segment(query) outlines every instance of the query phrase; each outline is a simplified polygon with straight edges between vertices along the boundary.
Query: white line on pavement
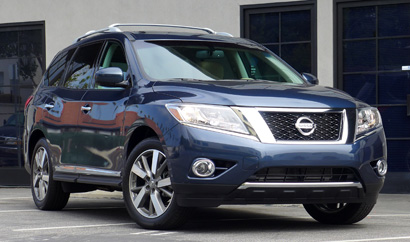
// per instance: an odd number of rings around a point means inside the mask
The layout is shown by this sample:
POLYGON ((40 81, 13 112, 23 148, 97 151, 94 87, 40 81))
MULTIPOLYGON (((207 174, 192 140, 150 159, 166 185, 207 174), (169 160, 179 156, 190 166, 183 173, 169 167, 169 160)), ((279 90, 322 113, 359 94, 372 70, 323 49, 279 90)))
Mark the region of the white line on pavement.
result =
POLYGON ((26 199, 32 199, 32 197, 8 197, 6 198, 0 198, 0 200, 14 200, 19 199, 17 200, 26 199))
POLYGON ((35 209, 32 209, 28 210, 0 210, 0 213, 10 213, 25 212, 39 212, 42 210, 35 209))
POLYGON ((159 236, 173 234, 178 232, 165 232, 164 233, 152 234, 149 235, 153 236, 159 236))
POLYGON ((145 231, 141 232, 131 233, 131 235, 135 235, 148 234, 159 232, 160 231, 145 231))
POLYGON ((383 214, 375 215, 377 214, 373 215, 371 214, 367 216, 370 217, 406 217, 410 216, 410 214, 383 214))
POLYGON ((330 242, 358 242, 375 241, 386 241, 395 240, 410 239, 410 236, 406 236, 408 237, 390 237, 382 238, 366 239, 349 240, 332 241, 327 241, 330 242))
POLYGON ((48 230, 64 229, 83 228, 99 227, 116 226, 135 225, 135 223, 120 223, 116 224, 104 224, 90 225, 74 226, 70 226, 52 227, 36 228, 18 229, 12 230, 15 232, 33 231, 48 230))

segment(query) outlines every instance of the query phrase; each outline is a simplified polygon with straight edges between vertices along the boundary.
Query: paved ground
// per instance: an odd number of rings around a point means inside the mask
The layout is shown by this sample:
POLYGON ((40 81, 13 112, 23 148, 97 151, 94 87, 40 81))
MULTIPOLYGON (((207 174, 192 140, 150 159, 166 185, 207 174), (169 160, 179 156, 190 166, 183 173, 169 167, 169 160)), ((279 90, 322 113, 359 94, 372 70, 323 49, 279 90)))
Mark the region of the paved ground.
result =
POLYGON ((120 193, 97 192, 73 195, 64 211, 52 212, 40 211, 36 209, 31 199, 30 190, 25 188, 0 188, 0 241, 96 241, 100 242, 111 241, 228 241, 344 241, 348 242, 361 241, 410 241, 410 194, 402 195, 392 195, 382 194, 373 212, 364 220, 356 225, 344 226, 332 226, 319 224, 309 217, 302 207, 298 205, 244 206, 224 206, 217 208, 196 210, 192 218, 187 224, 177 231, 152 231, 142 229, 130 220, 125 209, 120 193))

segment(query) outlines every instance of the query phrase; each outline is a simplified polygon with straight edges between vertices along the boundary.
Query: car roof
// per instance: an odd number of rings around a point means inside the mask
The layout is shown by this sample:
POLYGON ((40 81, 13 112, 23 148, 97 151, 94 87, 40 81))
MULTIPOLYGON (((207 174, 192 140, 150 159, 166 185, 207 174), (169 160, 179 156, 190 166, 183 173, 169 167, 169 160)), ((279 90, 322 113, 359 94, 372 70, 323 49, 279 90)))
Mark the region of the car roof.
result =
POLYGON ((258 46, 260 45, 250 40, 239 38, 234 38, 231 34, 223 32, 217 32, 211 29, 207 28, 179 25, 157 24, 150 24, 128 23, 124 24, 118 23, 120 24, 113 24, 105 28, 98 30, 92 30, 77 38, 74 43, 80 42, 84 43, 86 39, 91 40, 110 38, 123 38, 125 37, 131 40, 174 40, 211 41, 232 43, 246 45, 258 46), (138 30, 135 31, 123 31, 120 27, 133 28, 138 30), (163 26, 169 29, 179 30, 178 32, 172 31, 156 31, 160 29, 163 30, 163 26), (148 31, 141 31, 140 28, 146 28, 151 29, 148 31), (184 33, 180 31, 184 29, 184 33), (150 30, 155 28, 155 31, 150 30))

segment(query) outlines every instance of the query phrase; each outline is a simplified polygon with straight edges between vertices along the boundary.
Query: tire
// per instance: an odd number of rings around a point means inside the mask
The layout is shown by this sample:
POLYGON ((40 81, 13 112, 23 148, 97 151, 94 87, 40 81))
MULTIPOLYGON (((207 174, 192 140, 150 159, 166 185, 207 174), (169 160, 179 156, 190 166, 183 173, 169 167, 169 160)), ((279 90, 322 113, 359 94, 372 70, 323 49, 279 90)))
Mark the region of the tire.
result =
POLYGON ((123 195, 126 207, 131 218, 139 225, 144 228, 151 229, 174 229, 184 224, 188 217, 189 209, 178 206, 176 200, 176 196, 172 188, 167 162, 161 143, 156 138, 147 138, 138 144, 132 151, 128 159, 123 178, 123 195))
POLYGON ((316 220, 321 223, 328 224, 336 224, 343 225, 356 223, 362 220, 370 213, 373 208, 375 204, 357 203, 336 203, 332 204, 304 204, 305 210, 316 220))
POLYGON ((50 159, 50 153, 47 141, 42 137, 37 143, 34 149, 33 155, 31 161, 31 189, 34 202, 37 207, 42 210, 59 210, 63 209, 66 205, 69 199, 70 193, 65 193, 62 188, 61 183, 53 180, 53 172, 52 165, 50 159))

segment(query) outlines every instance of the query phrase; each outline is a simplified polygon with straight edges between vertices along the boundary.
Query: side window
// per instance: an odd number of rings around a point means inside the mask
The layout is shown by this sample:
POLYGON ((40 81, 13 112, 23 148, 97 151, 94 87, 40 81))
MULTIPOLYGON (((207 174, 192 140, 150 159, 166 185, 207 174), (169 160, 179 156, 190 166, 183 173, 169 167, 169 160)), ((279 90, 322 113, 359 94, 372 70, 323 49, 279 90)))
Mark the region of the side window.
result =
POLYGON ((91 87, 95 67, 94 65, 99 53, 103 43, 98 43, 96 44, 88 45, 80 48, 76 53, 70 65, 69 70, 70 71, 64 84, 64 87, 75 89, 86 89, 91 87))
POLYGON ((115 67, 119 67, 123 72, 127 72, 128 68, 128 66, 125 55, 124 51, 121 45, 115 42, 108 42, 101 59, 100 68, 115 67))
POLYGON ((59 83, 63 75, 68 62, 72 56, 73 52, 74 54, 74 49, 68 51, 64 51, 58 54, 53 60, 44 76, 44 80, 43 85, 48 86, 58 86, 59 83))

